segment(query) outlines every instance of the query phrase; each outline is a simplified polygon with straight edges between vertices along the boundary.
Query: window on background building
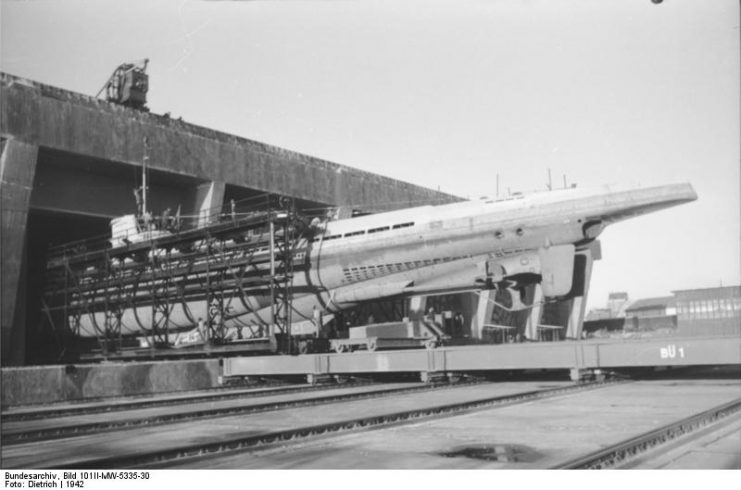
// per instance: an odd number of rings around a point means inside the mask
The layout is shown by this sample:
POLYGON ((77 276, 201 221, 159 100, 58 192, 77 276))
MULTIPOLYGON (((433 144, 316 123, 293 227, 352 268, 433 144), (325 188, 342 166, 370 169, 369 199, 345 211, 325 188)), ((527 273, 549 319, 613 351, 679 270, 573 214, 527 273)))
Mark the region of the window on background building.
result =
POLYGON ((709 319, 710 317, 710 305, 708 300, 704 300, 702 303, 702 311, 703 313, 702 318, 705 319, 709 319))
POLYGON ((727 317, 725 298, 721 298, 717 300, 718 304, 717 311, 717 317, 719 318, 723 318, 727 317))

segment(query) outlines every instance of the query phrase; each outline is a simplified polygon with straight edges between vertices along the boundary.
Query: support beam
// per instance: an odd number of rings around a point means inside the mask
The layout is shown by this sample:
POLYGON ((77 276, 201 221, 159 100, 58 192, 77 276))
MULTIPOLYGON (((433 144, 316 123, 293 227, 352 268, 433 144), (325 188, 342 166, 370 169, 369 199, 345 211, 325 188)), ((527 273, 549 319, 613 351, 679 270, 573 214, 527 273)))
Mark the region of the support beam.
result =
POLYGON ((1 300, 0 304, 1 332, 0 339, 3 365, 18 365, 24 363, 25 353, 25 325, 23 321, 25 306, 23 302, 24 294, 20 294, 18 290, 21 283, 20 276, 24 257, 27 222, 31 192, 38 158, 38 146, 11 139, 4 141, 0 161, 0 180, 1 210, 0 240, 1 300))
POLYGON ((573 298, 569 314, 566 334, 566 338, 573 339, 577 339, 581 338, 588 293, 594 259, 592 249, 587 249, 577 254, 576 262, 583 262, 583 270, 581 280, 583 285, 581 294, 573 298))
POLYGON ((225 187, 225 183, 212 181, 200 185, 196 187, 194 206, 194 214, 198 214, 198 227, 204 227, 216 220, 221 212, 224 200, 225 187))
POLYGON ((478 304, 476 312, 471 324, 471 337, 474 339, 483 339, 483 326, 491 321, 494 307, 494 303, 496 294, 496 290, 482 290, 478 295, 478 304))
POLYGON ((543 308, 540 304, 543 299, 542 285, 536 283, 533 287, 533 295, 532 304, 537 305, 532 308, 528 316, 525 328, 524 337, 528 340, 534 341, 538 340, 538 326, 541 322, 543 308))

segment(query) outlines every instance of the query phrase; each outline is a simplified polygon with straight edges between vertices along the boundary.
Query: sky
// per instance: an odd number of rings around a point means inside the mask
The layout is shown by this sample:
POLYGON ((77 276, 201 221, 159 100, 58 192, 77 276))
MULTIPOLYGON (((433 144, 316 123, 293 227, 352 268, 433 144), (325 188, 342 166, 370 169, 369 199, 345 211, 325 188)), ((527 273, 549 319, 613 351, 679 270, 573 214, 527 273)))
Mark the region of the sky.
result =
POLYGON ((438 0, 110 1, 3 0, 0 4, 0 70, 87 95, 96 95, 118 64, 149 58, 149 109, 197 124, 464 197, 495 196, 497 174, 501 193, 545 189, 550 168, 554 187, 575 183, 582 187, 613 183, 647 186, 690 181, 700 197, 696 202, 616 224, 601 236, 603 257, 594 267, 588 307, 604 306, 610 291, 627 291, 632 299, 671 294, 671 290, 741 284, 739 58, 739 2, 735 0, 666 0, 657 5, 648 0, 438 0))

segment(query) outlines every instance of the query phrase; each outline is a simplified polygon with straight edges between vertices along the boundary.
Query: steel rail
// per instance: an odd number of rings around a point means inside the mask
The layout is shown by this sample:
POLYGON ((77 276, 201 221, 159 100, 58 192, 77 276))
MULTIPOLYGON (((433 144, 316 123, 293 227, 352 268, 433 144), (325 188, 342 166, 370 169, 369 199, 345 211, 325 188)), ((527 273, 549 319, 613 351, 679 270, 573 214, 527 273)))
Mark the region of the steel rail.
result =
POLYGON ((306 386, 281 386, 273 389, 248 391, 244 388, 219 388, 217 393, 208 393, 200 395, 182 396, 157 399, 134 400, 110 405, 98 405, 90 407, 76 407, 54 408, 42 411, 36 410, 31 411, 3 412, 2 416, 3 422, 15 422, 47 419, 68 416, 78 416, 120 411, 186 404, 199 402, 218 401, 259 396, 267 396, 288 393, 299 393, 322 390, 328 390, 346 388, 354 386, 368 386, 377 384, 376 382, 364 381, 356 381, 349 383, 306 386))
POLYGON ((627 381, 604 381, 598 382, 584 383, 563 387, 519 393, 511 395, 488 397, 481 399, 372 416, 280 431, 268 432, 251 436, 245 436, 151 451, 127 456, 102 457, 54 467, 56 469, 88 468, 92 469, 113 468, 130 468, 155 465, 159 466, 175 461, 208 457, 230 452, 240 451, 258 447, 263 448, 272 444, 283 444, 290 441, 296 441, 342 433, 387 427, 464 414, 475 411, 517 404, 624 383, 627 381))
POLYGON ((668 442, 720 421, 720 420, 741 410, 741 398, 732 401, 632 438, 626 440, 604 449, 588 454, 553 467, 551 469, 607 469, 625 463, 641 454, 668 442))
MULTIPOLYGON (((375 391, 322 396, 299 400, 260 403, 252 405, 207 409, 189 412, 165 414, 148 417, 89 423, 77 425, 51 427, 14 432, 7 432, 3 434, 3 442, 8 445, 49 440, 95 433, 129 429, 189 421, 200 419, 243 415, 289 409, 365 399, 373 399, 422 391, 445 389, 471 386, 474 382, 463 382, 455 384, 430 384, 418 386, 375 391)), ((272 390, 267 396, 275 394, 272 390)))

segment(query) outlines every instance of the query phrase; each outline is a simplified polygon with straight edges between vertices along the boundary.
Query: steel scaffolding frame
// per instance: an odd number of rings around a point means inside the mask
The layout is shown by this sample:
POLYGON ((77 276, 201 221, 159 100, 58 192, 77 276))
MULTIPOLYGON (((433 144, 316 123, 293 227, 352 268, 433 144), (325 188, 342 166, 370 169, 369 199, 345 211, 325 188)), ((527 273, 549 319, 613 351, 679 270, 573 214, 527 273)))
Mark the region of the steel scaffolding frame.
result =
POLYGON ((270 214, 276 218, 270 220, 270 249, 274 251, 271 255, 270 277, 271 307, 272 318, 282 340, 279 344, 279 349, 285 352, 293 352, 294 348, 291 334, 291 316, 292 310, 291 303, 294 268, 293 258, 296 252, 297 237, 294 224, 297 218, 293 200, 283 197, 278 200, 278 211, 270 214))
POLYGON ((276 331, 244 323, 239 329, 240 340, 263 339, 274 333, 279 340, 279 349, 288 352, 292 349, 290 338, 292 288, 294 269, 293 256, 306 249, 311 229, 297 212, 293 199, 271 195, 257 208, 235 215, 233 205, 230 213, 221 214, 210 225, 177 231, 171 234, 114 248, 95 248, 79 243, 50 250, 42 305, 44 321, 48 321, 55 330, 70 333, 65 339, 79 335, 83 317, 93 325, 101 354, 105 357, 122 350, 127 330, 121 319, 127 310, 133 311, 137 326, 148 340, 151 350, 171 346, 173 339, 173 327, 170 316, 175 305, 181 303, 191 327, 198 327, 199 319, 188 308, 189 302, 205 301, 207 332, 204 345, 221 345, 229 342, 224 324, 235 304, 239 302, 241 310, 256 311, 245 298, 252 296, 268 297, 276 331), (141 307, 151 308, 149 322, 143 322, 136 313, 141 307))

